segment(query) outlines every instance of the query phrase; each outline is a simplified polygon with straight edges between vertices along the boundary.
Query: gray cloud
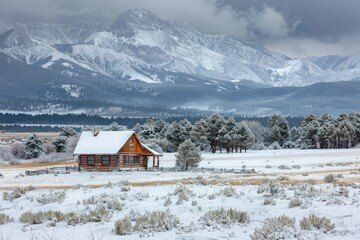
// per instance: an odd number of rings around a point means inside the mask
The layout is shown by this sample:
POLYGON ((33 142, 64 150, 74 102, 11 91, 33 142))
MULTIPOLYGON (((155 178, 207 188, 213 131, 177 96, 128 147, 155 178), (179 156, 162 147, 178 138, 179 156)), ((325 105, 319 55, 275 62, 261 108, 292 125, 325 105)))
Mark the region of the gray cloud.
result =
POLYGON ((53 0, 0 0, 0 16, 6 17, 16 21, 24 22, 35 21, 67 23, 84 20, 103 23, 110 25, 118 15, 130 8, 142 8, 150 10, 162 18, 172 18, 177 17, 187 21, 196 28, 203 32, 214 34, 229 34, 242 40, 259 42, 273 50, 293 56, 301 56, 346 53, 360 49, 355 42, 359 40, 360 32, 360 1, 356 0, 303 0, 299 1, 283 0, 240 0, 142 0, 63 0, 59 1, 53 0))

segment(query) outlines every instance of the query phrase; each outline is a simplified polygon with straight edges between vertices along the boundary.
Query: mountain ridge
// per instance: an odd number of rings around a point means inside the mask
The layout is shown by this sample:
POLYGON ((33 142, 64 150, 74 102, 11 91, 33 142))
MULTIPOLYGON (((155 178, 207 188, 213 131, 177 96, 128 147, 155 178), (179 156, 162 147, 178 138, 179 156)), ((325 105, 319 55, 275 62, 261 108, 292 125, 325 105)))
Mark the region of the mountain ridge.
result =
POLYGON ((112 77, 116 80, 138 80, 148 83, 158 83, 172 81, 165 77, 161 80, 157 77, 167 71, 182 73, 225 81, 236 82, 248 80, 261 84, 277 87, 282 86, 304 86, 319 82, 349 80, 356 79, 360 74, 360 60, 347 68, 326 68, 325 65, 330 63, 323 58, 311 58, 297 59, 273 52, 255 43, 247 43, 226 35, 217 35, 203 34, 182 20, 176 19, 172 21, 160 19, 154 14, 146 10, 138 9, 131 9, 121 14, 109 27, 100 24, 85 22, 69 24, 60 24, 38 23, 13 24, 4 21, 0 22, 0 51, 29 64, 33 64, 46 58, 53 59, 41 66, 45 68, 52 66, 51 61, 58 61, 59 57, 92 71, 112 77), (53 45, 71 45, 66 52, 58 51, 53 45), (5 30, 14 29, 12 34, 7 34, 5 30), (111 60, 103 55, 111 54, 111 60))
MULTIPOLYGON (((208 101, 207 107, 222 106, 226 109, 233 105, 244 106, 245 99, 239 95, 248 96, 251 102, 246 104, 262 109, 283 109, 275 105, 292 102, 293 108, 287 111, 294 111, 295 100, 292 96, 307 98, 306 91, 311 91, 308 99, 298 101, 310 106, 313 100, 320 101, 326 107, 326 101, 337 87, 347 88, 350 84, 326 84, 341 81, 351 81, 358 95, 356 81, 360 81, 360 52, 344 56, 334 56, 294 58, 274 52, 254 42, 244 42, 228 35, 214 35, 202 33, 180 19, 165 20, 146 10, 133 9, 123 13, 109 26, 88 22, 83 22, 68 24, 42 23, 12 23, 8 21, 0 20, 0 81, 12 91, 1 91, 5 96, 23 96, 47 99, 67 98, 94 99, 104 101, 146 104, 157 104, 165 102, 172 106, 197 106, 199 102, 203 105, 208 101), (329 86, 331 90, 322 92, 318 84, 322 86, 329 86), (19 71, 14 71, 14 66, 18 66, 19 71), (262 94, 267 94, 267 99, 262 98, 262 94), (271 95, 281 100, 271 99, 271 95), (259 103, 255 103, 255 98, 259 99, 259 103), (318 100, 317 95, 323 97, 318 100)), ((336 98, 341 101, 347 97, 340 95, 336 98)), ((339 89, 340 92, 353 93, 345 89, 339 89)), ((351 103, 350 98, 343 103, 351 103)))

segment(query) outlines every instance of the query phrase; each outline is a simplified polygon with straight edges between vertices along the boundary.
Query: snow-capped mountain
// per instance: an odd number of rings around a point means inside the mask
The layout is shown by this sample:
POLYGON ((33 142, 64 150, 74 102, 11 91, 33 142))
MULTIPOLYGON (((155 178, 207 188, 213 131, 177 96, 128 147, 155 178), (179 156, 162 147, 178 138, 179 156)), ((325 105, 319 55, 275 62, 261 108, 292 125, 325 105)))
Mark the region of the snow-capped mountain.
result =
POLYGON ((31 23, 26 24, 12 23, 5 21, 0 21, 0 52, 26 63, 38 65, 44 68, 54 69, 58 64, 67 67, 66 74, 79 74, 79 71, 89 71, 93 74, 109 77, 118 80, 139 80, 147 83, 182 82, 176 76, 183 73, 190 78, 210 79, 214 82, 228 82, 237 83, 245 80, 268 86, 304 86, 319 82, 328 82, 357 79, 360 75, 360 54, 346 57, 333 56, 318 58, 294 59, 271 51, 254 43, 246 43, 226 35, 210 35, 201 33, 193 28, 187 23, 177 19, 172 21, 160 19, 154 14, 146 10, 133 9, 123 13, 108 27, 98 24, 83 22, 68 24, 31 23))

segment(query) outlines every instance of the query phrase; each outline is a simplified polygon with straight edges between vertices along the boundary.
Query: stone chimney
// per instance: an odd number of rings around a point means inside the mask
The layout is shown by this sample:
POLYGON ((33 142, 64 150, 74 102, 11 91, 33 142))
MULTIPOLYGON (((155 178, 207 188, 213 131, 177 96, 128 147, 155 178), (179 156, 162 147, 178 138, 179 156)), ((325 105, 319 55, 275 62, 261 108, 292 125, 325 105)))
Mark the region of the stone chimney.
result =
POLYGON ((96 137, 99 133, 99 129, 98 128, 94 128, 92 131, 94 137, 96 137))

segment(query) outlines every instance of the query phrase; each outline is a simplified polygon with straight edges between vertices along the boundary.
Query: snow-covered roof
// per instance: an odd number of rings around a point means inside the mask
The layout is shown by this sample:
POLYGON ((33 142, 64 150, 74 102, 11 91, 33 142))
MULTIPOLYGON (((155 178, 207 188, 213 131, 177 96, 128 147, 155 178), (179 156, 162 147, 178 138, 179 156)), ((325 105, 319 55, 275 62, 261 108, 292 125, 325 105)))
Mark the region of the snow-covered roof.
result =
POLYGON ((142 146, 153 154, 158 156, 162 156, 164 155, 152 149, 145 145, 146 144, 141 143, 142 146))
MULTIPOLYGON (((80 138, 74 152, 74 155, 87 154, 116 154, 126 143, 129 139, 135 132, 133 131, 100 131, 95 137, 92 131, 82 131, 80 138)), ((155 155, 162 156, 162 154, 155 151, 150 148, 144 144, 140 143, 143 147, 155 155)))
POLYGON ((116 154, 125 144, 128 140, 135 132, 133 131, 99 131, 98 135, 94 136, 92 131, 82 131, 80 138, 74 152, 74 155, 85 154, 116 154))

